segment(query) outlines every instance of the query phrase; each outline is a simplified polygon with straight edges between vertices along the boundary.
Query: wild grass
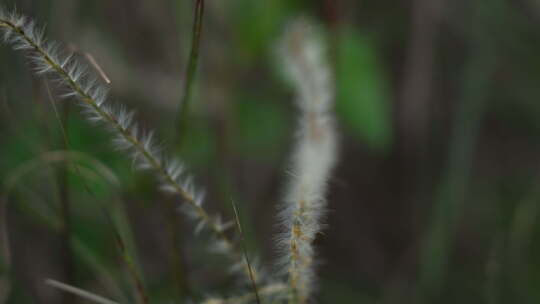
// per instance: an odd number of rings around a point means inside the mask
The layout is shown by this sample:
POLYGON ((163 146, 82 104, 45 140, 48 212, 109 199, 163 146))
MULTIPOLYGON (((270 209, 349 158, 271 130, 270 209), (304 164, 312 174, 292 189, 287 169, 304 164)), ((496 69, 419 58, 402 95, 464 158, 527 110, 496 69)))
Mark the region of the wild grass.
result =
MULTIPOLYGON (((196 185, 192 176, 188 174, 182 161, 169 156, 152 131, 145 130, 137 124, 134 112, 120 104, 110 102, 108 88, 101 81, 110 82, 99 65, 87 57, 93 67, 84 64, 80 55, 67 52, 60 44, 46 40, 42 28, 26 17, 0 8, 0 26, 4 42, 26 55, 35 74, 46 76, 63 91, 62 97, 69 102, 75 99, 89 122, 103 127, 112 133, 114 147, 130 158, 136 169, 151 172, 156 177, 161 189, 179 199, 181 211, 193 222, 195 235, 204 230, 210 235, 211 252, 222 254, 227 257, 235 273, 246 283, 251 282, 252 291, 240 288, 237 296, 228 299, 210 298, 204 303, 266 303, 286 300, 290 303, 307 304, 314 292, 316 256, 313 242, 321 230, 325 211, 327 182, 336 160, 337 137, 332 113, 333 95, 333 79, 325 57, 324 44, 316 28, 304 19, 288 26, 282 45, 283 66, 287 67, 286 73, 298 96, 299 122, 291 164, 288 190, 280 211, 280 223, 282 230, 275 245, 280 248, 280 260, 283 276, 271 276, 251 263, 246 248, 243 243, 243 232, 238 212, 234 205, 235 221, 224 221, 220 215, 211 215, 204 207, 205 192, 196 185), (230 229, 236 225, 240 236, 234 237, 230 229), (284 278, 288 284, 281 283, 284 278)), ((194 27, 193 45, 183 106, 183 114, 189 102, 191 85, 195 71, 204 1, 199 1, 197 21, 194 27)), ((119 233, 115 232, 115 238, 139 293, 141 303, 152 303, 148 295, 119 233)), ((49 279, 49 285, 98 303, 117 303, 101 296, 49 279)))
POLYGON ((177 116, 178 122, 178 136, 177 140, 180 144, 185 136, 186 129, 188 125, 187 122, 192 95, 193 86, 197 70, 198 61, 203 25, 203 20, 205 5, 205 0, 197 0, 195 6, 195 10, 190 53, 189 60, 187 66, 183 96, 180 103, 177 116))
POLYGON ((58 44, 53 42, 47 42, 44 38, 43 31, 37 27, 34 22, 15 13, 7 14, 3 13, 0 17, 0 25, 4 33, 4 41, 13 45, 14 50, 25 51, 33 66, 34 70, 38 75, 49 74, 54 81, 65 88, 64 97, 76 97, 79 102, 89 121, 103 125, 114 134, 114 144, 117 149, 128 151, 137 169, 153 171, 161 183, 161 190, 180 196, 184 203, 183 212, 196 222, 195 233, 205 229, 213 235, 213 251, 228 255, 234 263, 242 263, 242 256, 234 247, 233 242, 224 231, 231 226, 227 222, 223 222, 219 216, 210 216, 203 207, 204 193, 195 186, 192 177, 185 173, 183 164, 178 160, 170 160, 155 142, 154 133, 142 130, 134 121, 135 113, 122 106, 116 106, 108 103, 108 89, 102 85, 96 76, 88 72, 88 68, 72 54, 64 54, 58 44))
POLYGON ((283 206, 279 216, 283 231, 278 240, 281 252, 280 263, 287 274, 290 288, 289 303, 307 303, 314 290, 316 255, 313 242, 323 227, 322 220, 326 212, 326 192, 328 180, 336 161, 337 137, 332 113, 333 99, 333 83, 329 65, 326 61, 324 45, 315 28, 304 19, 290 25, 282 42, 281 55, 284 60, 283 66, 287 68, 286 73, 296 90, 300 118, 289 173, 289 182, 283 206))

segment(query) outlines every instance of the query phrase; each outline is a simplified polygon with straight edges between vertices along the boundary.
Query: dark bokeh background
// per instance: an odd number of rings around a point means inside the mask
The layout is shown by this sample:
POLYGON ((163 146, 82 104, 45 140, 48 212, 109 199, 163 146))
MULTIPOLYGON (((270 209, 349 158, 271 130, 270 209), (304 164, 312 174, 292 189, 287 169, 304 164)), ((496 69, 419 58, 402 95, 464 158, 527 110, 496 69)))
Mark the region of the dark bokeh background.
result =
MULTIPOLYGON (((540 228, 538 218, 540 199, 540 4, 533 0, 338 0, 206 1, 199 67, 182 148, 175 148, 176 112, 182 96, 192 30, 194 0, 1 0, 6 7, 13 7, 47 25, 47 35, 72 49, 91 54, 110 77, 113 99, 138 110, 141 124, 156 129, 165 147, 181 156, 208 192, 208 209, 231 217, 230 199, 238 203, 250 253, 259 256, 263 265, 271 265, 275 256, 273 241, 276 210, 284 187, 287 159, 293 138, 295 115, 293 90, 283 81, 274 49, 285 26, 294 17, 309 15, 323 26, 328 37, 330 58, 336 73, 336 108, 341 134, 341 159, 331 183, 327 227, 317 243, 320 254, 318 303, 537 303, 540 299, 540 228)), ((31 74, 23 57, 6 46, 0 47, 0 174, 2 203, 6 203, 13 265, 0 268, 0 303, 4 285, 12 287, 7 303, 74 303, 43 283, 44 278, 54 278, 116 299, 130 292, 129 279, 103 212, 111 214, 131 245, 154 303, 182 303, 186 297, 200 298, 203 294, 230 294, 236 290, 226 274, 227 263, 206 252, 207 238, 193 235, 191 225, 173 210, 174 200, 157 192, 154 180, 144 173, 131 171, 131 162, 113 150, 107 133, 86 123, 72 100, 60 101, 49 97, 47 83, 31 74), (74 159, 84 172, 65 171, 65 152, 50 153, 65 149, 60 125, 63 121, 70 140, 69 150, 81 152, 74 159)))

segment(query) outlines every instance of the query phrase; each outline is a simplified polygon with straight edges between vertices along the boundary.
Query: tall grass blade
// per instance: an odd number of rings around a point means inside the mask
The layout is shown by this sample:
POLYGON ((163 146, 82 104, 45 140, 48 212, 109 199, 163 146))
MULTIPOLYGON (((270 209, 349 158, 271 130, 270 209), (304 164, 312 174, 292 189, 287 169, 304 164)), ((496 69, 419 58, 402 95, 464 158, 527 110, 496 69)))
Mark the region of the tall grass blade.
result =
POLYGON ((80 297, 99 304, 118 304, 120 303, 105 298, 95 294, 73 286, 62 283, 52 279, 48 279, 44 282, 50 286, 61 290, 65 292, 73 294, 80 297))

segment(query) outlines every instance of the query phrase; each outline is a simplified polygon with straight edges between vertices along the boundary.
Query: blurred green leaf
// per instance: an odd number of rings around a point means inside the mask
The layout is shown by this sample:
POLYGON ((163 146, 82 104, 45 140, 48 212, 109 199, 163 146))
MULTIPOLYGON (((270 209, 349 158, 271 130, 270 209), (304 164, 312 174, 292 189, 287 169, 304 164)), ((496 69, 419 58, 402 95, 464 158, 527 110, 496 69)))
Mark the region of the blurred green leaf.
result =
POLYGON ((278 156, 280 152, 289 131, 287 124, 287 113, 281 104, 274 102, 266 102, 261 100, 260 96, 255 96, 237 103, 236 113, 238 122, 236 134, 239 134, 237 144, 240 148, 241 152, 250 157, 256 156, 260 159, 268 160, 278 156))
MULTIPOLYGON (((72 107, 69 116, 68 123, 69 149, 75 151, 84 151, 88 156, 97 158, 117 176, 123 187, 130 189, 134 189, 138 174, 134 174, 133 165, 123 154, 116 150, 111 142, 112 134, 87 122, 85 117, 80 113, 76 107, 72 107)), ((71 186, 78 190, 73 192, 82 192, 85 196, 89 195, 85 191, 84 183, 89 183, 96 195, 100 197, 108 195, 111 189, 103 188, 99 184, 95 184, 86 178, 82 181, 78 178, 74 178, 77 174, 70 176, 71 186)), ((59 137, 61 132, 58 121, 54 121, 51 125, 55 128, 51 131, 59 137)), ((61 138, 56 141, 61 142, 61 138)))
POLYGON ((181 156, 185 163, 189 164, 191 168, 199 166, 203 167, 207 165, 211 160, 216 159, 217 144, 218 140, 214 131, 208 121, 208 117, 199 117, 194 115, 188 118, 189 126, 185 134, 185 138, 183 144, 181 156))
POLYGON ((337 47, 337 110, 339 118, 343 121, 348 131, 360 140, 372 148, 379 150, 386 150, 392 143, 392 121, 390 115, 390 87, 385 69, 382 65, 374 42, 366 36, 354 31, 346 30, 340 37, 337 47))
POLYGON ((256 1, 246 0, 235 1, 233 13, 235 24, 235 33, 238 33, 238 38, 242 47, 250 54, 255 55, 261 52, 269 49, 269 45, 278 38, 287 17, 296 6, 298 1, 290 0, 256 1))
POLYGON ((336 280, 325 279, 323 281, 320 298, 321 302, 326 303, 358 303, 367 304, 376 302, 367 292, 358 286, 352 286, 343 282, 336 280))
POLYGON ((8 172, 19 164, 31 158, 32 158, 34 151, 43 144, 43 138, 36 128, 34 128, 29 120, 19 119, 19 125, 12 126, 15 132, 2 134, 4 139, 2 147, 2 156, 0 159, 0 177, 5 178, 5 176, 8 172))

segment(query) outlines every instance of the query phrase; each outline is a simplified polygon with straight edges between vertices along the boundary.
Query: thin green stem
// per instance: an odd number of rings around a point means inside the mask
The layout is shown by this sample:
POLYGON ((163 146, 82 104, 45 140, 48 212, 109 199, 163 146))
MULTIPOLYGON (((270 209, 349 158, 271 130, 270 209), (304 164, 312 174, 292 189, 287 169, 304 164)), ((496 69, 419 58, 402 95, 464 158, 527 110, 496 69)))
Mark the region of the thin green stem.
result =
POLYGON ((245 240, 244 235, 241 224, 238 210, 234 201, 235 200, 231 200, 232 207, 234 212, 236 225, 239 232, 241 245, 248 270, 250 280, 252 284, 252 286, 257 304, 261 303, 259 296, 258 290, 255 277, 254 276, 250 261, 245 244, 245 240))
POLYGON ((190 293, 191 293, 189 284, 185 274, 186 272, 186 267, 183 258, 183 253, 181 249, 182 241, 182 237, 179 232, 181 228, 180 226, 179 219, 175 211, 176 207, 173 201, 166 199, 166 203, 163 207, 164 215, 166 218, 168 235, 170 240, 169 261, 171 266, 178 295, 181 298, 189 297, 190 293))
MULTIPOLYGON (((68 174, 69 160, 67 160, 62 163, 57 171, 57 181, 59 189, 59 193, 61 210, 62 226, 63 260, 67 281, 74 285, 75 271, 75 267, 73 255, 73 249, 71 245, 72 232, 71 213, 71 207, 69 185, 69 178, 68 174)), ((62 145, 64 150, 69 150, 67 121, 69 117, 69 104, 67 103, 62 104, 62 113, 59 113, 52 99, 50 99, 61 128, 62 136, 62 145)), ((64 303, 70 303, 74 300, 71 294, 64 299, 64 303)))
POLYGON ((61 290, 78 296, 84 299, 100 304, 118 304, 117 302, 107 299, 79 288, 74 287, 48 278, 45 282, 46 284, 61 290))
MULTIPOLYGON (((184 91, 178 107, 176 136, 177 149, 180 151, 186 134, 187 134, 189 107, 192 97, 192 89, 197 69, 200 41, 202 30, 202 25, 204 10, 204 0, 196 0, 195 6, 190 55, 185 75, 184 91)), ((171 238, 171 260, 176 283, 179 292, 189 294, 189 288, 184 273, 185 271, 183 265, 181 247, 181 237, 177 232, 180 228, 178 217, 168 216, 168 220, 169 234, 171 238)), ((170 206, 166 206, 166 210, 170 211, 170 206)))
POLYGON ((178 137, 177 135, 178 147, 180 148, 186 133, 187 125, 187 120, 189 112, 189 107, 192 97, 192 91, 194 80, 196 74, 199 54, 201 36, 202 32, 204 9, 205 4, 203 0, 196 0, 194 17, 194 21, 192 33, 191 50, 188 65, 186 70, 183 97, 182 97, 177 116, 178 121, 177 122, 178 127, 177 131, 178 137))
POLYGON ((126 245, 119 232, 113 222, 110 216, 104 208, 103 210, 104 214, 110 226, 113 230, 116 243, 120 251, 123 260, 126 265, 128 271, 135 285, 141 304, 149 304, 149 298, 141 278, 138 273, 133 260, 127 249, 126 245))

